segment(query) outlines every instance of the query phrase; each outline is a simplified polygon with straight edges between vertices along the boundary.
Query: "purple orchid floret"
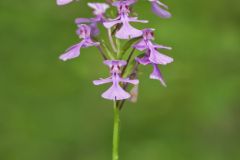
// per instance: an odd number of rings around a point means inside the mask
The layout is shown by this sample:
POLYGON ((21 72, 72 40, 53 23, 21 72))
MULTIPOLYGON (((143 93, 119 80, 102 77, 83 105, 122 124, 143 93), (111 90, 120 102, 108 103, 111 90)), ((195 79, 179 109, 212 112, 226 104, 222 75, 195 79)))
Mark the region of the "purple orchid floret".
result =
POLYGON ((162 85, 166 87, 166 84, 158 67, 158 64, 152 63, 149 59, 149 51, 144 57, 140 58, 136 57, 138 58, 135 58, 137 62, 143 65, 151 65, 153 66, 153 70, 151 74, 150 75, 150 79, 155 79, 160 81, 162 85))
POLYGON ((80 54, 80 49, 82 48, 86 48, 92 46, 97 46, 100 44, 97 42, 93 42, 91 38, 90 37, 91 28, 87 25, 84 24, 80 25, 79 26, 79 27, 77 31, 78 36, 83 40, 79 43, 78 43, 66 50, 66 52, 59 57, 60 59, 64 61, 78 57, 80 54))
POLYGON ((154 44, 150 41, 154 39, 153 29, 146 29, 144 30, 143 31, 143 39, 139 42, 133 46, 135 48, 141 51, 144 51, 145 49, 145 54, 142 58, 138 58, 137 56, 136 60, 137 62, 143 65, 147 65, 151 64, 153 67, 153 71, 150 76, 151 79, 155 79, 159 80, 162 84, 164 86, 166 86, 166 84, 164 81, 160 71, 158 67, 158 64, 166 65, 167 64, 173 62, 173 60, 172 58, 162 54, 157 51, 157 49, 166 49, 170 50, 172 48, 156 44, 154 44))
POLYGON ((171 13, 167 11, 168 8, 169 7, 158 0, 149 0, 151 3, 152 7, 152 11, 157 15, 162 18, 169 18, 171 17, 171 13))
POLYGON ((98 35, 99 34, 99 30, 97 26, 98 23, 102 23, 106 21, 106 19, 104 15, 106 11, 109 7, 109 5, 105 3, 88 3, 88 6, 93 9, 93 14, 96 16, 93 18, 77 18, 75 21, 75 23, 79 25, 80 24, 87 23, 91 24, 89 25, 91 28, 91 35, 94 36, 98 35))
POLYGON ((57 1, 57 5, 65 5, 73 1, 74 0, 57 0, 56 3, 57 1))
POLYGON ((128 78, 122 78, 121 75, 121 67, 126 65, 127 64, 126 61, 122 60, 105 60, 104 63, 105 64, 109 66, 110 70, 111 76, 105 79, 102 79, 93 81, 94 85, 101 85, 107 83, 112 83, 112 86, 106 91, 102 94, 102 97, 106 99, 113 100, 122 100, 127 99, 131 97, 131 95, 122 88, 119 83, 121 82, 124 83, 130 83, 136 85, 140 82, 137 79, 131 80, 128 78))
POLYGON ((129 39, 141 36, 142 35, 142 31, 135 28, 130 25, 130 22, 135 22, 146 23, 149 21, 145 20, 138 20, 138 18, 136 17, 129 17, 129 15, 130 11, 129 6, 137 1, 134 0, 128 0, 124 1, 117 1, 111 4, 114 6, 118 8, 118 14, 117 18, 113 19, 111 19, 108 21, 103 23, 104 26, 109 29, 118 24, 120 24, 120 29, 117 31, 115 36, 120 39, 129 39))
POLYGON ((143 32, 143 39, 139 42, 133 46, 136 49, 142 51, 146 50, 146 57, 148 57, 149 61, 155 64, 160 64, 165 65, 169 63, 173 62, 173 59, 170 57, 163 54, 157 51, 159 50, 156 49, 164 49, 171 50, 171 47, 167 47, 165 46, 152 43, 152 41, 150 41, 154 39, 153 33, 153 29, 145 29, 141 32, 143 32))

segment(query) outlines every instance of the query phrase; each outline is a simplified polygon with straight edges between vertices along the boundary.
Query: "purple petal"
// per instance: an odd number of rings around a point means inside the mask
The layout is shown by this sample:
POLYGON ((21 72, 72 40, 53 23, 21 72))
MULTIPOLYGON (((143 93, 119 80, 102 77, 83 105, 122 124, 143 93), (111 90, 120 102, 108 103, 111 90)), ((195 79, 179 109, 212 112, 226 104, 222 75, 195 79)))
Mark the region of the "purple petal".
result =
POLYGON ((67 53, 62 54, 59 58, 64 61, 78 57, 80 54, 80 49, 82 46, 82 42, 80 42, 80 43, 73 46, 69 48, 66 52, 67 53))
POLYGON ((160 81, 162 84, 162 85, 166 87, 166 83, 164 81, 160 71, 157 65, 158 64, 153 64, 153 71, 150 76, 151 79, 155 79, 160 81))
POLYGON ((94 19, 90 18, 76 18, 75 21, 76 24, 86 23, 90 23, 94 21, 94 19))
POLYGON ((136 85, 139 84, 139 80, 136 79, 132 80, 128 79, 130 78, 120 78, 121 83, 122 82, 129 83, 136 85))
POLYGON ((112 78, 110 76, 109 78, 96 80, 93 81, 94 85, 102 85, 103 84, 112 82, 112 78))
POLYGON ((109 5, 105 3, 88 3, 88 6, 94 9, 94 14, 96 15, 100 15, 104 14, 109 7, 109 5))
POLYGON ((137 22, 144 23, 148 23, 148 20, 138 20, 137 17, 129 17, 129 22, 137 22))
POLYGON ((148 56, 143 56, 145 57, 139 58, 137 56, 136 60, 137 62, 143 65, 147 65, 151 63, 148 56))
POLYGON ((118 83, 114 83, 109 89, 102 94, 102 97, 106 99, 113 100, 121 100, 130 98, 130 94, 128 93, 120 87, 118 83))
POLYGON ((74 0, 57 0, 56 3, 57 1, 57 5, 65 5, 73 1, 74 0))
POLYGON ((156 44, 154 44, 154 48, 164 49, 171 50, 172 50, 172 48, 167 46, 160 45, 156 44))
POLYGON ((122 22, 121 20, 114 20, 112 21, 104 22, 103 24, 106 28, 110 28, 119 23, 123 23, 122 22))
POLYGON ((147 47, 146 42, 143 40, 141 40, 141 41, 134 45, 133 48, 138 49, 136 50, 142 51, 146 49, 147 47))
POLYGON ((89 37, 88 39, 84 39, 82 45, 83 48, 91 47, 92 46, 97 46, 101 44, 98 42, 93 42, 89 37))
POLYGON ((163 18, 170 18, 171 17, 171 13, 164 9, 160 7, 158 3, 154 1, 150 3, 152 3, 152 11, 157 15, 163 18))
POLYGON ((150 55, 149 59, 152 63, 165 65, 169 63, 173 62, 173 58, 170 57, 160 53, 155 49, 154 48, 150 48, 150 55))
POLYGON ((90 24, 91 30, 91 34, 92 36, 96 36, 99 35, 100 31, 99 30, 96 22, 94 22, 90 24))
POLYGON ((120 39, 130 39, 134 38, 139 37, 142 35, 142 31, 137 29, 136 29, 129 24, 128 22, 124 22, 121 28, 119 28, 121 29, 117 31, 115 36, 120 39))

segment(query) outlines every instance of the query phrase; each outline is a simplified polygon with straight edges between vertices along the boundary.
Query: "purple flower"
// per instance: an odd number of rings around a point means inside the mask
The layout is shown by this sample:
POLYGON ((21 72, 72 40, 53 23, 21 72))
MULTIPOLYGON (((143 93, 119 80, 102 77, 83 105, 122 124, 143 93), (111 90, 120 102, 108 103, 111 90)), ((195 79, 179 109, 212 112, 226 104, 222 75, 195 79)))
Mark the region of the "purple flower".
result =
POLYGON ((166 86, 160 71, 158 67, 158 64, 166 65, 167 64, 173 62, 173 60, 172 58, 162 54, 157 51, 157 49, 166 49, 170 50, 172 48, 156 44, 154 44, 150 41, 154 39, 153 33, 153 29, 146 29, 144 30, 143 31, 143 39, 139 42, 133 46, 135 48, 141 51, 144 51, 145 49, 145 54, 142 58, 138 58, 137 56, 136 60, 137 62, 143 65, 149 65, 149 64, 153 66, 153 71, 150 76, 151 79, 155 79, 159 80, 162 84, 164 86, 166 86))
POLYGON ((78 57, 80 54, 80 49, 83 48, 84 48, 92 46, 97 46, 100 44, 97 42, 93 42, 90 37, 91 28, 88 25, 82 24, 83 25, 79 25, 79 27, 77 31, 77 33, 79 36, 79 38, 83 39, 80 43, 76 44, 68 49, 67 49, 65 53, 60 56, 59 58, 64 61, 74 58, 78 57))
POLYGON ((120 39, 129 39, 141 36, 142 35, 142 31, 135 28, 130 25, 130 22, 135 22, 146 23, 149 21, 143 20, 138 20, 138 18, 136 17, 129 17, 130 10, 129 7, 131 4, 135 3, 135 0, 128 0, 124 1, 117 1, 112 4, 114 6, 118 8, 118 14, 117 18, 109 20, 108 22, 104 22, 103 25, 108 29, 118 24, 122 24, 118 26, 121 26, 119 30, 117 31, 115 36, 120 39))
POLYGON ((151 74, 150 75, 150 79, 155 79, 160 81, 162 85, 166 87, 166 84, 159 69, 157 64, 152 63, 149 59, 149 57, 145 55, 144 57, 140 58, 137 57, 136 60, 137 62, 143 65, 151 65, 153 66, 153 70, 151 74))
POLYGON ((167 47, 165 46, 152 43, 151 40, 154 39, 153 34, 153 29, 144 29, 143 32, 143 39, 132 47, 136 48, 136 49, 141 51, 146 50, 146 57, 144 58, 148 58, 151 63, 158 64, 166 65, 167 64, 173 62, 173 60, 172 58, 161 53, 159 53, 157 49, 166 49, 171 50, 171 47, 167 47))
POLYGON ((111 76, 105 79, 102 79, 93 81, 94 85, 101 85, 107 83, 112 83, 112 86, 106 91, 102 94, 102 97, 106 99, 113 100, 120 100, 127 99, 131 97, 131 95, 122 88, 119 83, 121 82, 124 83, 130 83, 136 85, 140 82, 139 81, 135 79, 136 80, 131 80, 128 78, 123 78, 119 75, 121 75, 121 67, 126 65, 126 61, 122 60, 105 60, 104 63, 105 64, 109 66, 110 70, 111 76))
POLYGON ((57 1, 57 5, 65 5, 73 1, 74 0, 57 0, 56 3, 57 1))
POLYGON ((148 0, 151 2, 152 6, 152 11, 157 15, 163 18, 170 18, 171 16, 171 12, 170 14, 167 10, 168 8, 169 7, 158 0, 148 0))
POLYGON ((102 23, 106 21, 106 17, 105 19, 104 15, 106 11, 109 7, 109 5, 105 3, 88 3, 88 6, 92 8, 93 10, 94 8, 93 14, 97 17, 91 18, 77 18, 75 21, 75 23, 79 25, 79 24, 86 23, 90 23, 91 31, 91 35, 95 36, 99 34, 99 30, 97 26, 98 23, 102 23))

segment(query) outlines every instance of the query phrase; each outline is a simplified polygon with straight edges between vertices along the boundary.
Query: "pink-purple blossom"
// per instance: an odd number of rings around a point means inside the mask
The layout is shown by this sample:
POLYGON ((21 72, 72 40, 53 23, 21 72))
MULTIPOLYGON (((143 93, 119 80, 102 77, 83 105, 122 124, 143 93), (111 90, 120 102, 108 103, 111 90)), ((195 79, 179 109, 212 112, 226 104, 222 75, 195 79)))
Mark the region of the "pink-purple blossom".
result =
POLYGON ((111 76, 107 78, 93 81, 94 84, 97 85, 101 85, 107 83, 112 83, 112 86, 106 91, 102 94, 102 97, 106 99, 113 100, 120 100, 127 99, 131 97, 129 93, 124 90, 120 85, 119 83, 130 83, 136 85, 140 82, 136 79, 132 80, 128 78, 122 78, 121 75, 121 67, 125 66, 126 65, 126 61, 120 60, 107 60, 103 63, 107 65, 110 69, 111 76))
POLYGON ((149 78, 152 79, 159 80, 163 86, 166 86, 166 84, 161 73, 159 69, 158 64, 152 63, 149 59, 149 53, 147 53, 144 57, 140 58, 136 57, 136 61, 139 63, 143 65, 150 65, 154 68, 153 69, 152 73, 151 73, 149 78))
POLYGON ((105 15, 104 15, 106 11, 109 7, 109 5, 105 3, 88 3, 88 6, 93 9, 93 14, 96 16, 93 18, 77 18, 75 21, 75 23, 79 25, 79 24, 83 24, 84 23, 89 24, 89 25, 91 28, 91 35, 94 36, 98 35, 99 34, 99 30, 97 26, 100 23, 102 23, 106 21, 105 15))
POLYGON ((159 80, 162 84, 164 86, 166 86, 166 84, 163 79, 162 75, 158 67, 158 64, 165 65, 169 63, 173 62, 173 59, 170 57, 158 52, 158 49, 166 49, 171 50, 171 47, 167 47, 162 45, 155 44, 150 41, 154 39, 153 33, 153 29, 146 29, 144 30, 143 31, 143 39, 139 42, 133 46, 135 48, 141 51, 145 51, 145 55, 141 58, 137 57, 136 60, 139 63, 143 65, 149 65, 149 64, 153 66, 153 71, 150 76, 151 79, 155 79, 159 80))
POLYGON ((154 38, 153 33, 153 29, 145 29, 141 32, 143 32, 143 39, 132 47, 136 48, 137 50, 144 51, 145 49, 146 53, 146 57, 150 60, 149 61, 156 64, 160 64, 165 65, 169 63, 173 62, 173 59, 170 57, 159 52, 158 49, 164 49, 171 50, 171 47, 164 46, 162 45, 154 44, 151 40, 155 39, 154 38))
POLYGON ((65 53, 60 56, 59 58, 64 61, 78 57, 80 54, 80 49, 82 48, 86 48, 92 46, 97 46, 100 44, 97 42, 92 41, 91 36, 90 38, 91 29, 88 25, 82 24, 83 25, 79 25, 79 27, 77 31, 78 36, 83 40, 81 42, 76 44, 72 46, 68 49, 67 49, 65 53))
POLYGON ((109 29, 118 24, 120 25, 120 29, 116 32, 115 36, 120 39, 130 39, 141 36, 142 35, 142 31, 135 28, 130 25, 130 22, 135 22, 146 23, 149 21, 145 20, 138 20, 138 18, 136 17, 129 17, 129 15, 130 11, 129 6, 136 2, 134 1, 136 0, 129 0, 125 1, 119 1, 113 2, 113 6, 117 7, 118 11, 118 16, 114 19, 110 19, 106 22, 103 23, 104 26, 109 29))

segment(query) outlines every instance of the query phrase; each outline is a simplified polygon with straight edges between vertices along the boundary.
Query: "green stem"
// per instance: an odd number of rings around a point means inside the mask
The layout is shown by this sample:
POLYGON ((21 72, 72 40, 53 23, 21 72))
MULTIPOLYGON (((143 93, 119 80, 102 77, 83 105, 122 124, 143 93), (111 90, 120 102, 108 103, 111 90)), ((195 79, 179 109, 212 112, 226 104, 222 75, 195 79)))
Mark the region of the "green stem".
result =
POLYGON ((105 54, 102 49, 102 48, 101 44, 100 46, 97 46, 97 48, 102 56, 104 60, 107 60, 107 58, 105 54))
POLYGON ((114 119, 113 134, 113 147, 112 160, 118 160, 119 158, 118 152, 119 142, 119 124, 120 120, 119 115, 119 108, 117 106, 116 99, 114 102, 114 119))
POLYGON ((135 50, 135 48, 133 48, 129 56, 128 57, 127 62, 126 60, 127 63, 124 67, 121 74, 123 77, 128 66, 133 54, 135 50))
POLYGON ((111 29, 107 29, 108 33, 108 35, 109 41, 111 45, 114 52, 117 53, 117 50, 115 45, 113 41, 113 39, 111 33, 111 29))

